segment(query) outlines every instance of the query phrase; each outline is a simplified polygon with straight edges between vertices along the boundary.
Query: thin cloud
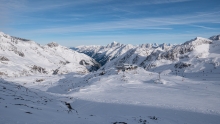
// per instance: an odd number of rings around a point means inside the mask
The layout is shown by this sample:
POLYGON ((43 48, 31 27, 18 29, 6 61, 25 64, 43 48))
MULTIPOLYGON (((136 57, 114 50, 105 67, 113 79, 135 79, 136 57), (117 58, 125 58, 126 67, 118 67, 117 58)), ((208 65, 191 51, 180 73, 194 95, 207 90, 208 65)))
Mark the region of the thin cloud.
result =
POLYGON ((59 33, 78 32, 85 32, 104 31, 124 30, 131 29, 142 29, 167 30, 171 30, 172 26, 179 25, 185 25, 198 27, 206 29, 211 29, 211 28, 199 25, 196 24, 201 23, 213 23, 220 20, 220 18, 215 15, 217 13, 209 13, 211 14, 194 15, 196 14, 191 15, 173 16, 161 18, 149 18, 131 19, 116 21, 114 21, 98 23, 94 23, 79 25, 75 25, 63 27, 47 28, 35 30, 32 32, 39 33, 59 33))
POLYGON ((200 28, 209 29, 215 29, 217 28, 205 27, 207 26, 195 25, 189 25, 191 26, 200 28))
MULTIPOLYGON (((167 43, 176 44, 183 43, 198 36, 201 37, 208 38, 216 34, 216 35, 220 33, 218 32, 207 32, 203 33, 199 32, 194 33, 190 32, 186 33, 174 33, 170 34, 166 33, 162 33, 142 34, 132 34, 126 35, 128 34, 123 35, 119 34, 121 35, 95 35, 77 36, 73 36, 73 38, 68 39, 71 44, 67 44, 71 47, 73 46, 86 45, 108 45, 106 44, 113 42, 111 41, 115 41, 126 44, 131 44, 138 45, 148 43, 167 43), (101 41, 103 42, 100 42, 101 41)), ((63 40, 59 42, 62 44, 63 42, 63 40)))
POLYGON ((150 4, 148 5, 153 4, 162 4, 175 3, 181 2, 192 1, 190 0, 149 0, 151 1, 146 1, 138 4, 138 3, 135 5, 144 5, 142 4, 147 5, 150 4))

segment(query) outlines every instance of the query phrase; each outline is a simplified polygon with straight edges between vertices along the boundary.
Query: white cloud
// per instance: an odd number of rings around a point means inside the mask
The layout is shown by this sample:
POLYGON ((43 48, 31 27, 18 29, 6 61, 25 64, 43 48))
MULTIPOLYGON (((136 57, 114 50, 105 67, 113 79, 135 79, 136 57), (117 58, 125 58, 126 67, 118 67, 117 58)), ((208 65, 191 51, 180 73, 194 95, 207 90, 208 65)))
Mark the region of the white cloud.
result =
POLYGON ((37 33, 62 33, 81 32, 85 32, 104 31, 125 30, 128 29, 143 29, 162 30, 171 30, 172 26, 179 25, 184 25, 197 27, 205 29, 214 29, 216 28, 212 28, 201 25, 198 25, 198 23, 215 23, 220 21, 220 17, 219 17, 215 15, 220 13, 220 12, 217 12, 213 13, 209 13, 203 14, 197 15, 199 14, 183 15, 171 16, 167 17, 153 18, 149 18, 129 19, 117 21, 115 21, 96 23, 92 23, 79 25, 75 25, 56 27, 37 29, 30 32, 37 33))

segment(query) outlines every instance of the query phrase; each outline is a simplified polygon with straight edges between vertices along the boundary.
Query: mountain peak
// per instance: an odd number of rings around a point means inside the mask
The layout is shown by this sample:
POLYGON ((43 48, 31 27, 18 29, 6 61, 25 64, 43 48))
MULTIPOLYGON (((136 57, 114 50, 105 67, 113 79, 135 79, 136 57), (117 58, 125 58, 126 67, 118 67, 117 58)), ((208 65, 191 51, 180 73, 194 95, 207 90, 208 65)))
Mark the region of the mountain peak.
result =
POLYGON ((115 45, 120 44, 118 42, 114 41, 110 44, 113 45, 115 45))
POLYGON ((121 44, 115 41, 113 41, 113 42, 109 44, 105 47, 108 47, 106 48, 113 47, 120 45, 121 44))
POLYGON ((211 43, 212 41, 212 40, 205 38, 199 37, 197 37, 189 41, 187 41, 183 44, 186 45, 191 45, 189 44, 194 45, 207 44, 211 43))
POLYGON ((220 34, 218 35, 216 35, 209 38, 211 40, 220 40, 220 34))
POLYGON ((48 43, 47 45, 52 48, 52 47, 56 47, 60 45, 54 42, 50 42, 52 43, 48 43))

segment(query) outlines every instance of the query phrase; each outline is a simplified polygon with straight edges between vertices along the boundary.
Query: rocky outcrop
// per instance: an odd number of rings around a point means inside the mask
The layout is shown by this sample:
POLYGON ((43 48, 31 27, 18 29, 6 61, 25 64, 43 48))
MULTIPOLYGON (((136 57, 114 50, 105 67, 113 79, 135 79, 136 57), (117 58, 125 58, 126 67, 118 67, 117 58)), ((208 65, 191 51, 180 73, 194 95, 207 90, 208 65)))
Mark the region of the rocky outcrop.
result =
POLYGON ((54 47, 58 47, 60 45, 54 42, 51 43, 47 44, 49 47, 53 48, 54 47))
POLYGON ((175 68, 179 68, 180 69, 185 68, 191 66, 191 64, 180 62, 178 64, 177 62, 174 66, 175 68))
POLYGON ((45 68, 43 68, 39 66, 34 65, 31 69, 36 72, 47 74, 48 73, 45 68))
POLYGON ((3 56, 0 56, 0 61, 9 61, 9 59, 3 56))
POLYGON ((78 63, 81 65, 89 65, 89 63, 88 63, 84 60, 82 60, 78 63))
POLYGON ((60 61, 59 64, 65 65, 71 63, 68 61, 60 61))
POLYGON ((78 63, 81 65, 86 66, 91 66, 89 70, 90 71, 94 71, 98 70, 101 66, 100 64, 95 61, 92 61, 88 62, 84 60, 82 60, 78 63), (90 62, 94 63, 91 65, 90 62))
POLYGON ((23 52, 17 50, 13 50, 15 51, 13 52, 21 57, 24 57, 25 56, 23 52))
POLYGON ((209 38, 211 40, 220 40, 220 35, 216 35, 209 38))

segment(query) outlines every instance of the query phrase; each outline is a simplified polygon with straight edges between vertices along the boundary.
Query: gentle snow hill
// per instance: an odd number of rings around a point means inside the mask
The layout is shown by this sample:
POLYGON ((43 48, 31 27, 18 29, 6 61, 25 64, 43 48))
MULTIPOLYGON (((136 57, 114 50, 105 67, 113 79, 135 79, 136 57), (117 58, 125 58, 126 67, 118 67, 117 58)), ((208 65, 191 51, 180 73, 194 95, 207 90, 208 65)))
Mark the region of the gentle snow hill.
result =
POLYGON ((24 76, 36 74, 63 74, 71 72, 84 73, 91 71, 97 70, 100 66, 95 60, 86 55, 67 48, 59 45, 59 44, 53 42, 43 46, 32 41, 25 39, 10 36, 0 32, 0 68, 1 68, 0 72, 0 76, 7 76, 11 77, 24 76))

